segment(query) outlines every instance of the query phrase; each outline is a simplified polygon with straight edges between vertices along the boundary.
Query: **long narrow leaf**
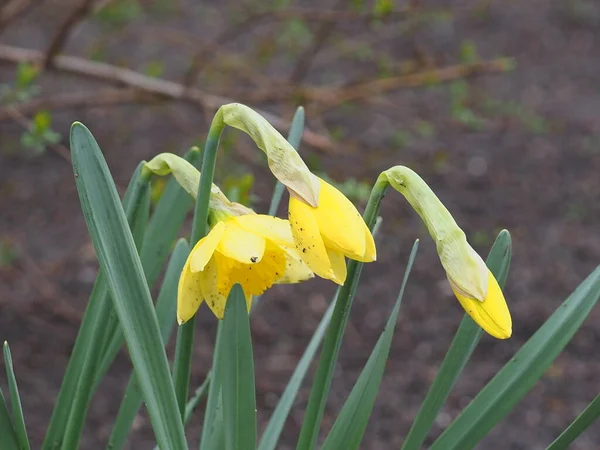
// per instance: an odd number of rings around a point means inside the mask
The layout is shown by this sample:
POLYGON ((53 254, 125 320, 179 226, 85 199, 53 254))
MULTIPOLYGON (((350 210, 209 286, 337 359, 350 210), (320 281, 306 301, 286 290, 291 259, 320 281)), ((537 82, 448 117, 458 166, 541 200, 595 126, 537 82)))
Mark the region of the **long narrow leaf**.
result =
POLYGON ((18 441, 4 397, 1 388, 0 390, 0 434, 2 446, 2 450, 20 450, 18 441))
MULTIPOLYGON (((316 445, 325 408, 337 359, 340 349, 345 329, 362 270, 363 263, 351 259, 347 266, 347 277, 344 285, 340 288, 330 325, 326 333, 317 369, 311 390, 297 445, 297 450, 312 450, 316 445)), ((388 186, 387 181, 378 179, 372 190, 363 216, 367 226, 372 230, 376 224, 378 211, 388 186)))
MULTIPOLYGON (((277 405, 272 414, 268 424, 263 433, 257 450, 275 450, 280 436, 303 380, 320 345, 331 319, 339 293, 338 289, 328 307, 296 367, 277 405)), ((373 228, 373 237, 377 236, 379 228, 382 222, 381 217, 378 217, 373 228)))
POLYGON ((217 349, 222 348, 223 330, 223 321, 219 321, 217 328, 216 339, 213 355, 213 360, 211 372, 211 379, 205 411, 199 450, 216 449, 222 449, 221 443, 224 439, 224 435, 222 411, 222 382, 223 376, 222 359, 217 349))
POLYGON ((3 349, 5 368, 9 385, 10 399, 15 433, 21 450, 29 450, 30 448, 29 442, 26 429, 20 396, 14 371, 13 363, 10 348, 7 342, 5 340, 3 349))
MULTIPOLYGON (((451 391, 456 381, 464 369, 481 337, 483 331, 469 316, 465 314, 454 338, 432 385, 427 394, 403 445, 402 450, 419 450, 426 438, 428 433, 432 426, 438 413, 451 391)), ((500 288, 504 287, 508 274, 512 252, 511 234, 506 230, 502 230, 497 237, 491 249, 487 259, 487 265, 498 281, 500 288)))
POLYGON ((279 401, 271 416, 270 420, 262 435, 258 450, 275 450, 284 425, 295 400, 303 380, 308 370, 321 343, 330 321, 335 305, 336 294, 320 322, 293 373, 279 401))
POLYGON ((590 426, 600 417, 600 395, 598 395, 574 421, 561 434, 546 450, 567 450, 572 442, 573 442, 590 426))
MULTIPOLYGON (((108 286, 104 274, 100 271, 94 284, 71 355, 63 379, 59 393, 57 397, 48 428, 43 444, 42 449, 47 450, 57 449, 61 447, 65 431, 86 358, 88 358, 91 347, 103 347, 106 336, 94 335, 95 325, 100 314, 109 311, 109 317, 102 334, 108 333, 113 326, 110 318, 114 310, 108 296, 108 286)), ((125 195, 123 203, 129 222, 133 228, 139 231, 140 227, 134 225, 135 221, 142 217, 137 212, 140 205, 138 200, 142 191, 142 186, 140 178, 142 167, 140 163, 133 175, 125 195)), ((101 377, 96 373, 96 386, 101 377)))
POLYGON ((187 448, 181 420, 178 410, 165 352, 162 344, 158 323, 139 257, 113 182, 105 161, 95 140, 89 131, 81 123, 75 123, 71 130, 71 140, 72 158, 77 188, 88 227, 101 267, 106 273, 110 292, 114 306, 117 311, 140 387, 143 393, 152 426, 159 446, 162 450, 187 448))
MULTIPOLYGON (((102 357, 103 346, 107 339, 107 335, 115 330, 118 326, 118 319, 114 308, 111 302, 105 299, 104 307, 99 310, 93 324, 92 338, 86 353, 70 408, 70 412, 66 423, 61 449, 68 450, 78 448, 89 405, 95 385, 98 365, 102 357)), ((123 202, 128 223, 133 232, 133 238, 137 248, 141 243, 148 217, 150 197, 148 178, 141 173, 141 163, 135 172, 123 202)))
POLYGON ((391 314, 381 335, 368 360, 337 418, 323 445, 321 450, 358 449, 374 405, 385 368, 397 320, 402 299, 410 272, 416 256, 419 241, 417 240, 412 247, 399 294, 391 314))
MULTIPOLYGON (((171 335, 176 318, 176 308, 177 286, 180 274, 189 253, 189 247, 185 239, 179 239, 168 265, 163 284, 160 291, 156 305, 156 312, 163 342, 165 346, 171 335)), ((134 373, 130 377, 109 441, 108 447, 113 450, 121 449, 125 443, 128 433, 143 402, 142 394, 134 373)))
MULTIPOLYGON (((184 191, 176 180, 171 178, 167 184, 163 193, 146 227, 140 253, 140 257, 148 285, 153 287, 158 277, 175 239, 192 204, 192 200, 188 193, 184 191)), ((96 388, 102 378, 109 368, 123 344, 124 337, 120 327, 116 326, 107 333, 107 340, 103 347, 103 357, 97 371, 96 388)), ((192 148, 185 156, 186 160, 195 165, 200 162, 200 151, 196 148, 192 148)), ((131 229, 136 230, 135 224, 131 229)))
POLYGON ((458 417, 433 444, 430 450, 463 450, 473 448, 496 424, 502 420, 536 383, 571 339, 600 297, 600 267, 597 267, 578 287, 490 382, 480 392, 458 417))
POLYGON ((223 324, 221 347, 215 349, 221 360, 223 379, 222 385, 223 407, 223 418, 225 429, 225 441, 227 450, 252 450, 256 448, 256 403, 253 356, 248 313, 243 288, 237 283, 232 289, 227 300, 223 324))
POLYGON ((186 405, 185 413, 184 418, 184 424, 187 424, 191 417, 195 409, 205 396, 207 395, 209 388, 211 380, 211 372, 209 372, 206 377, 203 383, 195 390, 194 395, 190 399, 186 405))

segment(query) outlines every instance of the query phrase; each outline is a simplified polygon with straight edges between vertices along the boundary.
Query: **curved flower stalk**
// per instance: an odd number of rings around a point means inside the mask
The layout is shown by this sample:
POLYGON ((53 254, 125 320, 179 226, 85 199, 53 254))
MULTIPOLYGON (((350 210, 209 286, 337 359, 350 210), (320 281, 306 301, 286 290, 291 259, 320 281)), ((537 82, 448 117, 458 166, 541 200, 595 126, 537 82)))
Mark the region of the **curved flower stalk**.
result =
MULTIPOLYGON (((183 189, 195 199, 198 193, 198 188, 200 181, 200 172, 191 164, 183 158, 171 153, 161 153, 148 162, 144 163, 144 169, 160 176, 165 176, 172 173, 174 177, 183 189)), ((209 210, 222 210, 233 215, 249 214, 255 214, 252 210, 238 203, 230 201, 214 182, 211 186, 209 205, 209 210)))
MULTIPOLYGON (((245 292, 248 310, 252 303, 252 296, 261 294, 274 284, 296 283, 315 276, 296 251, 289 221, 265 215, 258 215, 249 208, 229 200, 217 186, 213 184, 209 204, 209 221, 212 229, 207 236, 199 240, 191 252, 183 268, 178 289, 177 317, 180 324, 192 318, 204 300, 219 320, 223 318, 226 302, 232 286, 237 283, 241 284, 245 292)), ((200 175, 197 169, 176 155, 164 153, 145 164, 146 169, 160 175, 171 173, 187 192, 195 197, 198 187, 200 175)))
POLYGON ((290 194, 302 200, 312 206, 317 206, 320 186, 318 177, 312 174, 300 156, 293 147, 264 117, 245 105, 237 103, 232 103, 220 107, 213 120, 213 124, 220 122, 247 133, 261 150, 266 154, 270 170, 277 179, 288 188, 290 194))
POLYGON ((289 143, 267 120, 247 106, 237 103, 221 106, 216 117, 220 114, 224 123, 247 133, 262 150, 267 154, 269 167, 274 176, 285 185, 290 193, 289 216, 297 251, 315 274, 343 285, 346 278, 346 264, 345 257, 363 262, 373 262, 376 258, 376 249, 372 234, 354 205, 337 189, 310 172, 303 160, 289 143))
POLYGON ((499 339, 509 338, 512 333, 512 319, 503 294, 496 280, 482 259, 467 242, 465 234, 439 199, 418 174, 405 166, 395 166, 383 172, 379 177, 386 180, 395 189, 403 195, 422 219, 434 241, 442 264, 445 270, 452 289, 459 302, 475 322, 491 335, 499 339))
MULTIPOLYGON (((223 105, 215 115, 211 129, 218 135, 226 124, 248 134, 267 157, 270 170, 279 181, 286 186, 290 194, 289 216, 296 248, 304 261, 315 274, 343 285, 346 279, 346 257, 362 262, 373 262, 376 258, 376 249, 373 237, 356 207, 338 190, 312 173, 290 143, 263 117, 247 106, 237 103, 223 105)), ((179 177, 190 186, 187 192, 193 192, 197 177, 179 177)), ((164 164, 173 162, 164 160, 164 164)))

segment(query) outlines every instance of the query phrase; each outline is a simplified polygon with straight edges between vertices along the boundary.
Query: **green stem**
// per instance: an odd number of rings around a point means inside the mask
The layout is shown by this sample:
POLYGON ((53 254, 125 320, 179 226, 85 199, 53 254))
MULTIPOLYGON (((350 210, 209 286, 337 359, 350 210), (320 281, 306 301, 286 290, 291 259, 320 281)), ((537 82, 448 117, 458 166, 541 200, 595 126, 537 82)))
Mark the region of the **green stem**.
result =
MULTIPOLYGON (((207 230, 208 210, 211 188, 213 181, 218 147, 221 134, 225 126, 221 111, 218 110, 212 122, 205 145, 198 193, 195 204, 193 224, 190 241, 190 248, 193 249, 196 243, 206 235, 207 230)), ((190 379, 192 354, 195 328, 195 315, 178 329, 173 375, 176 396, 182 419, 184 419, 190 379)))
MULTIPOLYGON (((332 318, 326 335, 304 418, 297 446, 297 450, 311 450, 315 447, 332 379, 334 369, 341 345, 342 339, 358 284, 363 265, 363 263, 350 259, 348 266, 346 283, 340 288, 332 318)), ((386 177, 382 174, 378 178, 372 190, 363 216, 366 224, 372 230, 376 222, 377 215, 382 201, 389 184, 386 177)))

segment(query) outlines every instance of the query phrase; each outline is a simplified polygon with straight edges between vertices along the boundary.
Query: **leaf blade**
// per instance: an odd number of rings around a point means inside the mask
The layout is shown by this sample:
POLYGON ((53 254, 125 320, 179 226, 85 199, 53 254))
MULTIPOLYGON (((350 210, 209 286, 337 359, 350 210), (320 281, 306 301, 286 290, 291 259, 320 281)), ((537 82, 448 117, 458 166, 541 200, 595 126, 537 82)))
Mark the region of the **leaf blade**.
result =
POLYGON ((567 450, 572 442, 573 442, 588 428, 600 417, 600 394, 594 398, 594 399, 576 419, 558 436, 556 440, 547 447, 547 450, 567 450))
MULTIPOLYGON (((90 349, 98 347, 107 338, 111 331, 118 328, 118 321, 108 294, 108 286, 104 275, 101 270, 98 274, 88 301, 76 339, 62 381, 42 447, 44 450, 61 448, 63 442, 65 429, 67 428, 70 418, 82 373, 86 361, 90 356, 90 349), (106 336, 96 335, 94 331, 99 315, 108 315, 105 325, 106 336)), ((129 184, 123 200, 123 204, 130 224, 136 232, 135 237, 141 239, 138 233, 143 231, 143 227, 136 225, 137 220, 142 218, 142 214, 138 214, 139 210, 144 208, 140 201, 143 191, 143 183, 140 177, 142 165, 140 163, 134 173, 129 184)), ((94 391, 103 373, 99 369, 96 373, 96 380, 91 392, 94 391)), ((82 414, 72 417, 76 420, 83 420, 82 414)), ((90 365, 87 369, 94 368, 90 365)), ((80 400, 86 397, 79 397, 80 400)))
POLYGON ((221 359, 223 370, 222 392, 223 398, 223 419, 225 434, 226 450, 247 450, 256 448, 256 401, 254 375, 254 365, 248 313, 243 288, 238 284, 232 288, 227 301, 223 323, 221 347, 215 349, 221 359))
MULTIPOLYGON (((438 372, 405 439, 402 450, 419 450, 426 438, 434 422, 437 415, 470 358, 484 331, 465 313, 454 338, 446 354, 438 372)), ((491 249, 486 262, 490 270, 496 278, 501 288, 505 286, 512 255, 512 245, 510 233, 506 230, 502 230, 498 235, 491 249)))
POLYGON ((179 416, 174 391, 154 309, 139 257, 111 176, 97 143, 89 131, 81 123, 75 123, 71 130, 71 144, 72 158, 77 188, 87 224, 101 267, 106 273, 110 294, 121 324, 130 354, 146 403, 151 422, 159 447, 163 449, 187 449, 182 423, 179 416))
POLYGON ((577 331, 600 296, 600 265, 589 275, 524 345, 493 379, 487 384, 458 417, 442 434, 434 443, 430 450, 444 450, 472 448, 494 427, 535 384, 577 331))
POLYGON ((7 342, 5 340, 3 350, 6 373, 9 385, 10 399, 12 408, 13 424, 17 441, 21 450, 29 450, 30 446, 27 434, 22 406, 12 360, 10 348, 7 342))
MULTIPOLYGON (((176 320, 176 304, 177 286, 180 274, 189 253, 189 247, 185 239, 180 239, 177 244, 169 262, 162 287, 160 291, 156 305, 156 314, 158 318, 161 335, 164 346, 168 342, 176 320)), ((132 373, 127 386, 110 435, 108 447, 114 450, 120 449, 124 446, 128 434, 143 401, 142 393, 139 387, 134 373, 132 373)))
POLYGON ((360 444, 375 402, 383 375, 395 329, 401 303, 411 269, 415 259, 419 241, 414 243, 410 254, 399 294, 385 327, 359 377, 354 386, 323 445, 322 450, 351 449, 358 449, 360 444))
POLYGON ((16 433, 13 426, 6 402, 1 389, 0 390, 0 435, 3 439, 2 444, 6 446, 6 450, 20 450, 18 441, 16 433))

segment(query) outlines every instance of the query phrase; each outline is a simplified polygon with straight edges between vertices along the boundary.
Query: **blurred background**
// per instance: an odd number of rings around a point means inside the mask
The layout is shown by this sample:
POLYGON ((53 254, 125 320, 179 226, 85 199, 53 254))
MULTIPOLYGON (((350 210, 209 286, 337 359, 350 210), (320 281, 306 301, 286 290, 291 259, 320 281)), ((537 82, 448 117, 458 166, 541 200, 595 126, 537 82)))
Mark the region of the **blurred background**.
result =
MULTIPOLYGON (((86 123, 99 141, 121 193, 138 162, 165 151, 182 154, 192 145, 201 145, 212 116, 219 105, 236 100, 262 111, 284 133, 297 105, 306 106, 307 128, 300 151, 313 171, 326 174, 362 209, 378 172, 398 163, 412 167, 433 187, 481 254, 486 255, 498 231, 506 227, 513 235, 514 254, 506 292, 514 323, 513 338, 501 342, 485 336, 437 420, 430 443, 599 262, 600 171, 600 3, 595 0, 318 1, 64 0, 2 0, 0 7, 0 339, 10 341, 33 447, 40 445, 98 266, 79 206, 67 149, 69 125, 76 120, 86 123)), ((366 266, 348 327, 323 427, 328 430, 379 336, 396 295, 413 239, 423 238, 407 291, 380 393, 362 448, 372 450, 399 448, 464 313, 448 287, 434 247, 419 219, 400 195, 392 190, 384 201, 377 262, 366 266)), ((598 392, 600 312, 595 310, 570 344, 524 401, 479 445, 479 449, 544 449, 598 392)), ((270 290, 253 320, 260 427, 264 425, 336 287, 316 279, 296 287, 276 286, 270 290)), ((230 129, 222 141, 217 180, 226 192, 234 192, 260 212, 266 211, 274 183, 261 154, 246 137, 230 129)), ((81 448, 103 448, 130 372, 128 356, 123 349, 91 406, 81 448)), ((198 319, 192 388, 200 384, 210 366, 216 320, 204 307, 198 319)), ((309 393, 304 387, 285 429, 282 449, 293 448, 309 393)), ((130 449, 150 448, 154 440, 145 412, 137 418, 130 449)), ((600 428, 592 428, 571 447, 577 450, 600 448, 600 428)), ((201 410, 191 432, 199 436, 201 410)), ((162 184, 157 181, 153 195, 159 198, 162 184)))

